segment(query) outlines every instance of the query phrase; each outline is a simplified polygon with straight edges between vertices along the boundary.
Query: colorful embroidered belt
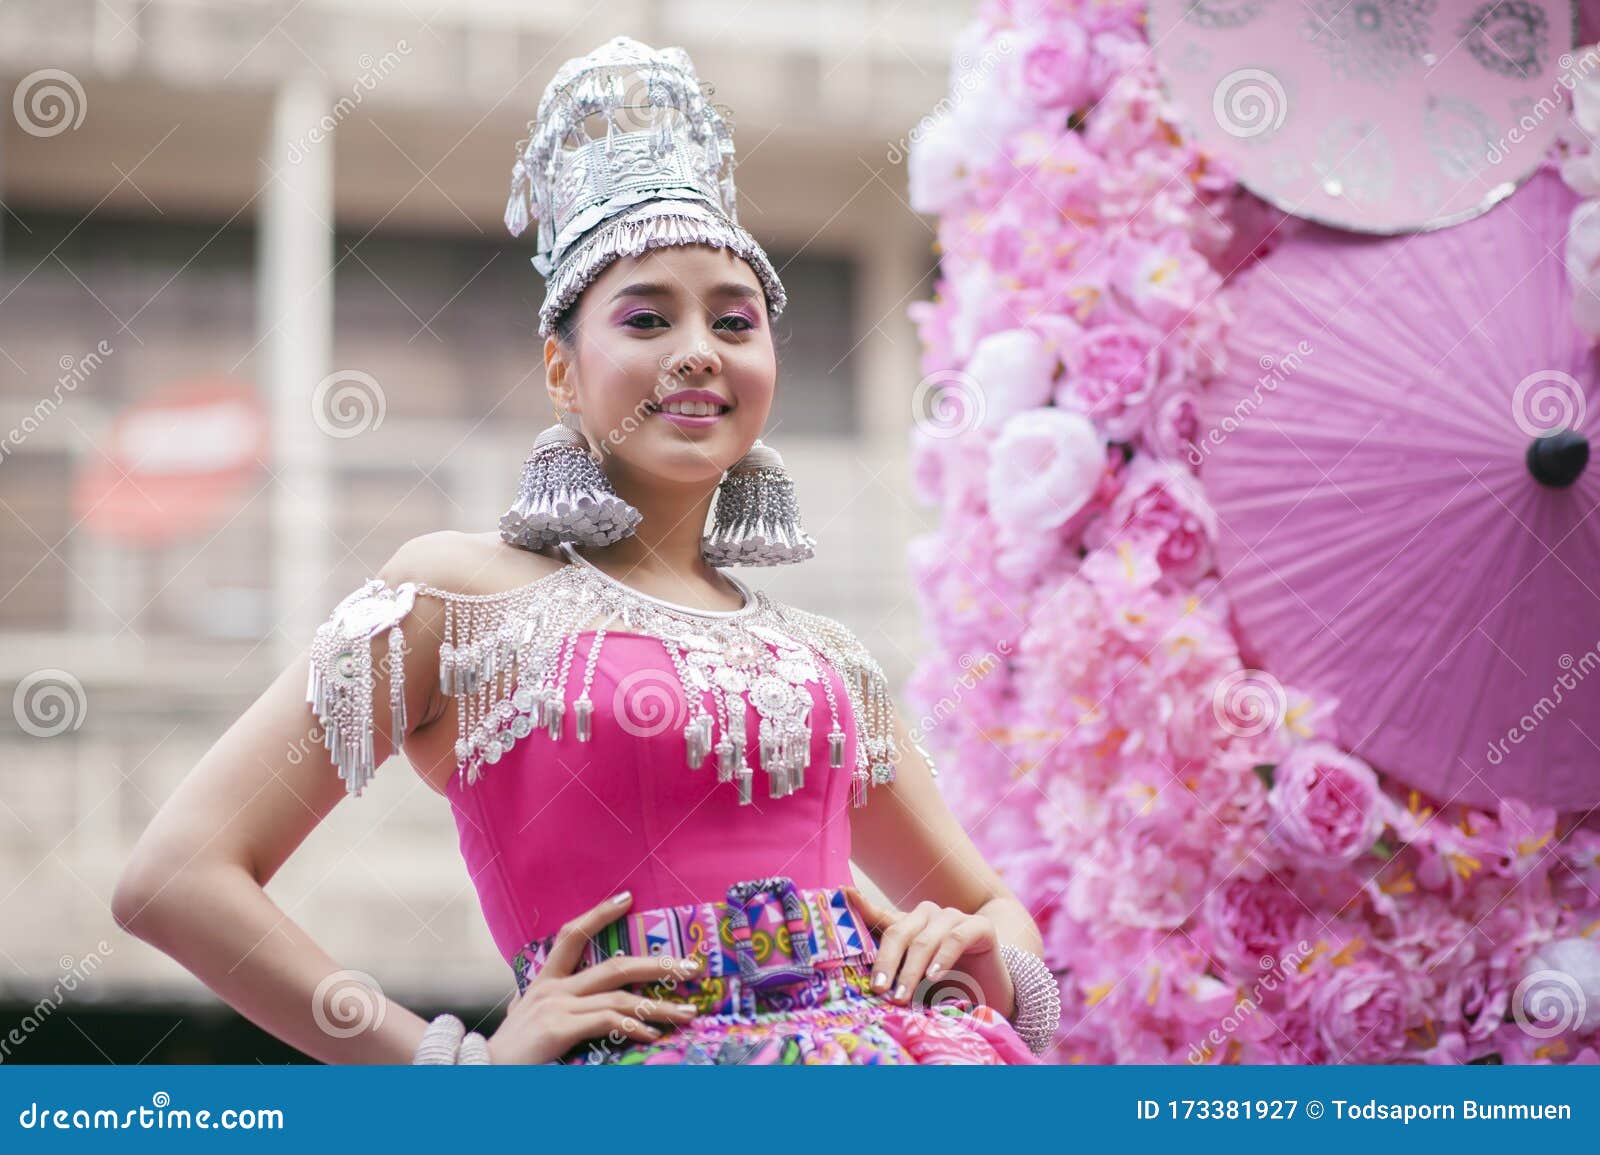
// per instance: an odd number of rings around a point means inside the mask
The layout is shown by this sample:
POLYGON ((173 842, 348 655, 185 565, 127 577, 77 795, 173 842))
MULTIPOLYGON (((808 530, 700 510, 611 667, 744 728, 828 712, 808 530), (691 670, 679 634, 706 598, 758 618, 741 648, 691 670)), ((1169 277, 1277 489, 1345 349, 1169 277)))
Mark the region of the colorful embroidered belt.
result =
MULTIPOLYGON (((616 954, 684 958, 696 953, 707 960, 704 973, 689 980, 670 977, 638 987, 652 996, 691 1001, 710 1013, 754 1013, 769 1009, 793 1009, 847 996, 870 996, 870 969, 878 948, 861 914, 841 888, 799 888, 786 875, 736 882, 723 900, 629 912, 603 927, 585 946, 576 969, 581 970, 616 954)), ((511 960, 519 990, 542 968, 557 940, 554 934, 531 942, 511 960)))

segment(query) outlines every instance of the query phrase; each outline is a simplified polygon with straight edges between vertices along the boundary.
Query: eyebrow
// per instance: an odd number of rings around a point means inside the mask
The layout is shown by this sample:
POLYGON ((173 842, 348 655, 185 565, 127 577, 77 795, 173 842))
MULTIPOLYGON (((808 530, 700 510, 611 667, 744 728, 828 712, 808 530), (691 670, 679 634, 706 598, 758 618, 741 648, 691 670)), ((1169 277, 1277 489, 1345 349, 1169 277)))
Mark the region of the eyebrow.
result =
MULTIPOLYGON (((628 296, 659 298, 672 296, 673 290, 663 282, 636 282, 624 286, 613 295, 612 301, 628 296)), ((707 296, 718 297, 753 298, 759 296, 758 290, 742 283, 729 281, 719 283, 711 287, 707 296)))

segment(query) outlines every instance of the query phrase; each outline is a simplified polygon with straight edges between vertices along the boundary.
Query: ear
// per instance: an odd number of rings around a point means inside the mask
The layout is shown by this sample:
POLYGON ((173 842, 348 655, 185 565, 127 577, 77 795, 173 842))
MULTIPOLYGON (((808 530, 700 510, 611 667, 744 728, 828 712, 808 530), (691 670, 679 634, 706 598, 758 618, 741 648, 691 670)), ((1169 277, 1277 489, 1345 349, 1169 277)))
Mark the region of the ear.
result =
POLYGON ((544 350, 547 393, 553 405, 560 411, 570 411, 576 408, 576 389, 567 350, 553 334, 545 339, 544 350))

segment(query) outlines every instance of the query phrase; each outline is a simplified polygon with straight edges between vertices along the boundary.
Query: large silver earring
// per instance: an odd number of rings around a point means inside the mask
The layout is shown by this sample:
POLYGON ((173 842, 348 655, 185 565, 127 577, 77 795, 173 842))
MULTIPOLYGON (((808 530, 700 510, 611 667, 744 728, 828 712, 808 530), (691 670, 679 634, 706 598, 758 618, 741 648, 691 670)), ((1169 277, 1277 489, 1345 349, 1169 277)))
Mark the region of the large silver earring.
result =
POLYGON ((601 454, 591 449, 572 413, 560 414, 558 423, 542 431, 525 461, 515 500, 499 522, 501 537, 510 544, 535 552, 560 542, 603 547, 631 534, 643 518, 637 509, 617 495, 600 466, 601 454))
POLYGON ((757 439, 747 454, 729 470, 717 489, 712 527, 702 540, 702 555, 713 565, 769 566, 804 561, 814 556, 815 543, 801 524, 792 478, 785 469, 780 454, 757 439))

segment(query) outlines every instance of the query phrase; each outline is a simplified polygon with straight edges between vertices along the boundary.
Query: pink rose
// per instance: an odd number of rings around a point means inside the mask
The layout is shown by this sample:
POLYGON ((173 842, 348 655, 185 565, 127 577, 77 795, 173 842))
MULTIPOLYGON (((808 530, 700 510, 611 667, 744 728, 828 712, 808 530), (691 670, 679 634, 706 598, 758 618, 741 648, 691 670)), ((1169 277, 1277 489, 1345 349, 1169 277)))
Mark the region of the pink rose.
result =
POLYGON ((1145 408, 1157 379, 1159 360, 1156 351, 1158 336, 1150 327, 1136 323, 1123 324, 1111 323, 1089 329, 1080 340, 1066 347, 1067 376, 1055 389, 1055 404, 1064 408, 1075 408, 1088 414, 1111 440, 1128 441, 1143 423, 1145 408))
POLYGON ((1013 48, 1009 81, 1015 97, 1037 107, 1049 109, 1074 108, 1088 100, 1090 75, 1089 39, 1083 28, 1073 23, 1056 21, 1030 30, 1020 36, 1013 48))
POLYGON ((1196 471, 1205 462, 1205 447, 1199 444, 1202 432, 1198 393, 1188 388, 1174 388, 1160 393, 1147 408, 1143 442, 1148 451, 1159 458, 1181 463, 1196 471))
POLYGON ((1011 329, 988 335, 978 342, 966 367, 966 372, 976 384, 984 411, 982 424, 996 428, 1015 414, 1042 406, 1049 400, 1057 367, 1056 355, 1044 339, 1025 329, 1011 329))
POLYGON ((1300 744, 1277 766, 1268 799, 1276 820, 1270 832, 1284 845, 1316 864, 1337 867, 1351 862, 1370 849, 1384 829, 1386 812, 1376 773, 1362 761, 1325 742, 1300 744))
POLYGON ((1414 980, 1402 972, 1382 964, 1358 960, 1328 970, 1313 989, 1308 1006, 1318 1036, 1327 1048, 1330 1060, 1337 1063, 1369 1063, 1395 1061, 1407 1050, 1407 1030, 1417 1012, 1418 999, 1414 980))
POLYGON ((1156 554, 1164 572, 1183 583, 1193 583, 1210 570, 1217 531, 1215 515, 1194 477, 1179 465, 1136 454, 1129 463, 1124 482, 1105 519, 1099 525, 1091 545, 1101 545, 1123 532, 1133 536, 1147 537, 1156 543, 1156 554))
POLYGON ((1266 973, 1279 967, 1283 950, 1295 947, 1295 934, 1306 911, 1302 902, 1281 882, 1270 875, 1258 880, 1236 877, 1213 891, 1207 898, 1206 914, 1217 953, 1222 961, 1248 974, 1266 973))
POLYGON ((1059 528, 1094 495, 1100 483, 1105 460, 1103 442, 1088 420, 1079 414, 1044 407, 1019 413, 1006 422, 992 448, 988 476, 988 492, 991 514, 1001 527, 1017 533, 1059 528))

